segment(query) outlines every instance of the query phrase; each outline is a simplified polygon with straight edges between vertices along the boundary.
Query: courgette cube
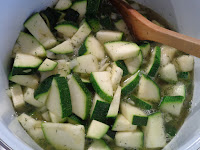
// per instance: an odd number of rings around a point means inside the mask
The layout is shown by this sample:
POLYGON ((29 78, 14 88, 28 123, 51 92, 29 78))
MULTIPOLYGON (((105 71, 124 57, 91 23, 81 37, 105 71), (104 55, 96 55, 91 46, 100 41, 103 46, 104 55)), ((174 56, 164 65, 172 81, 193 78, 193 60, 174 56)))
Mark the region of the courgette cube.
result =
POLYGON ((61 124, 63 123, 42 123, 42 129, 46 139, 49 143, 57 149, 71 149, 84 150, 85 140, 85 129, 83 125, 61 124))
POLYGON ((149 110, 153 108, 151 107, 153 107, 151 103, 140 99, 133 95, 131 95, 130 98, 130 100, 134 101, 135 105, 140 108, 143 109, 149 110))
POLYGON ((102 122, 106 122, 107 118, 106 117, 109 110, 110 104, 106 101, 99 97, 99 96, 96 92, 93 100, 93 103, 91 108, 90 117, 91 120, 96 120, 102 122))
POLYGON ((58 64, 58 63, 47 58, 46 58, 40 66, 39 65, 38 71, 42 72, 51 71, 55 69, 55 68, 58 64))
POLYGON ((145 126, 147 125, 148 117, 143 111, 136 107, 124 102, 121 102, 120 107, 121 112, 122 114, 131 124, 141 126, 145 126))
POLYGON ((130 42, 119 41, 115 42, 109 42, 104 44, 105 49, 107 53, 111 58, 113 61, 122 60, 137 56, 139 54, 140 50, 139 46, 137 44, 130 42))
POLYGON ((66 37, 67 37, 71 38, 78 30, 78 26, 73 22, 69 21, 66 21, 59 23, 55 28, 58 32, 62 34, 66 37))
POLYGON ((73 46, 72 45, 71 40, 67 40, 63 42, 55 47, 51 49, 50 50, 50 51, 56 54, 70 54, 74 52, 73 46))
POLYGON ((56 115, 62 118, 68 117, 68 116, 72 114, 72 107, 70 93, 67 81, 64 77, 54 77, 52 82, 49 94, 47 101, 47 104, 46 104, 49 111, 50 111, 56 115))
POLYGON ((123 96, 127 95, 134 90, 134 89, 138 84, 140 79, 139 72, 137 72, 137 73, 133 75, 122 83, 122 95, 125 95, 123 96))
POLYGON ((138 98, 139 98, 146 101, 159 102, 161 98, 160 97, 160 90, 156 83, 147 76, 143 75, 142 76, 140 79, 139 83, 138 96, 137 94, 138 98))
POLYGON ((56 45, 57 43, 57 41, 51 32, 42 18, 39 13, 37 13, 35 14, 28 19, 24 24, 24 25, 35 38, 47 49, 52 47, 56 45))
POLYGON ((15 58, 11 74, 12 76, 17 75, 27 75, 31 74, 35 72, 42 62, 42 59, 39 58, 35 56, 19 53, 17 53, 15 58))
POLYGON ((135 131, 133 132, 117 132, 115 137, 115 141, 116 145, 124 148, 132 148, 136 149, 143 148, 144 142, 144 136, 143 132, 139 131, 135 131))
POLYGON ((113 90, 112 86, 111 79, 110 80, 111 75, 110 73, 105 71, 106 72, 92 72, 90 76, 90 80, 92 84, 93 87, 98 95, 105 100, 109 102, 111 102, 113 98, 113 90))
POLYGON ((102 59, 105 57, 105 53, 104 48, 95 37, 91 36, 89 36, 89 38, 88 36, 79 50, 79 56, 84 55, 91 54, 97 57, 97 59, 101 60, 102 59))
POLYGON ((121 41, 123 36, 123 33, 121 32, 115 31, 105 30, 101 30, 96 33, 96 37, 101 43, 102 44, 106 43, 106 42, 121 41))
POLYGON ((139 70, 141 65, 142 65, 143 57, 142 56, 142 52, 140 51, 139 55, 135 57, 126 59, 125 61, 124 59, 124 62, 128 70, 128 71, 130 74, 134 74, 139 70))
POLYGON ((101 122, 94 120, 92 120, 91 124, 89 126, 88 130, 87 135, 86 137, 94 139, 100 139, 105 135, 109 128, 109 126, 101 122))
POLYGON ((154 48, 154 52, 153 50, 150 60, 150 62, 147 68, 146 67, 146 72, 148 76, 153 77, 155 76, 160 66, 161 52, 161 51, 160 47, 157 46, 154 48))
POLYGON ((123 115, 119 114, 116 119, 112 127, 112 130, 115 131, 123 131, 121 132, 130 131, 134 131, 138 128, 137 127, 136 125, 132 125, 123 115))
POLYGON ((129 74, 129 73, 128 69, 123 60, 117 60, 119 61, 115 61, 114 63, 123 70, 123 76, 125 76, 129 74))
POLYGON ((91 94, 90 92, 81 80, 78 75, 74 74, 70 79, 68 82, 69 86, 70 93, 71 97, 72 105, 72 112, 83 120, 87 119, 88 115, 89 117, 89 112, 91 104, 91 94))
POLYGON ((175 116, 179 116, 180 115, 183 104, 185 98, 182 96, 165 96, 162 101, 160 105, 160 110, 171 114, 175 116))
POLYGON ((14 46, 13 51, 15 53, 23 53, 39 57, 44 57, 46 56, 46 52, 43 46, 31 35, 24 32, 20 32, 20 33, 16 42, 14 46))
POLYGON ((165 128, 164 127, 162 115, 160 112, 155 113, 150 115, 149 116, 148 122, 146 127, 144 127, 145 146, 147 148, 161 148, 165 146, 166 144, 165 128))

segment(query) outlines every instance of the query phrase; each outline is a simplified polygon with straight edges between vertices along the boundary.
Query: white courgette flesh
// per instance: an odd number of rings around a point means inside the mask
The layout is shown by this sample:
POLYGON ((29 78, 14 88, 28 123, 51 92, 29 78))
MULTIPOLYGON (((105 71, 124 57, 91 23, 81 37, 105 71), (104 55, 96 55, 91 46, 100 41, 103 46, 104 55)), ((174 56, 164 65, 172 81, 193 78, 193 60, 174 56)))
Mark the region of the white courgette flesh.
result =
POLYGON ((87 136, 89 138, 96 139, 100 139, 105 135, 109 128, 109 126, 105 124, 95 120, 93 120, 90 125, 88 129, 87 136))
POLYGON ((93 55, 89 54, 90 55, 85 55, 77 57, 75 60, 77 63, 78 64, 74 67, 73 71, 78 73, 82 73, 91 74, 89 73, 94 72, 98 71, 98 62, 97 58, 93 55))
POLYGON ((36 89, 39 83, 39 79, 38 76, 34 75, 16 75, 14 76, 9 76, 9 80, 23 86, 26 86, 31 88, 36 89))
POLYGON ((158 113, 151 114, 149 117, 147 125, 144 129, 145 145, 146 148, 160 148, 165 146, 166 142, 165 132, 164 127, 162 115, 160 112, 156 112, 158 113))
POLYGON ((107 53, 111 58, 113 61, 122 60, 137 56, 139 54, 140 50, 139 46, 138 45, 134 43, 121 41, 116 41, 118 42, 109 42, 104 44, 105 48, 105 49, 107 53))
POLYGON ((63 150, 68 149, 80 150, 84 150, 85 140, 85 130, 83 125, 61 124, 63 123, 42 123, 42 129, 45 137, 49 143, 50 143, 57 149, 63 150))
POLYGON ((109 110, 107 115, 108 119, 110 117, 116 117, 118 113, 119 109, 120 102, 121 96, 121 88, 119 85, 114 95, 112 102, 111 102, 109 110))
POLYGON ((155 82, 148 77, 144 75, 142 75, 141 80, 140 78, 138 93, 138 98, 142 99, 143 100, 155 102, 159 102, 160 100, 160 90, 158 86, 157 86, 155 82))
POLYGON ((162 45, 161 48, 161 66, 165 66, 166 65, 172 61, 174 57, 176 52, 177 52, 177 49, 174 48, 166 45, 162 45))
POLYGON ((96 33, 96 38, 103 44, 107 42, 117 41, 121 41, 123 36, 123 33, 122 32, 112 31, 106 30, 102 30, 96 33))
POLYGON ((27 20, 24 25, 35 38, 46 48, 50 48, 56 45, 57 41, 46 24, 42 18, 39 13, 36 13, 27 20))
POLYGON ((45 105, 45 103, 37 100, 34 98, 34 94, 35 90, 31 88, 29 88, 27 87, 24 91, 24 101, 30 104, 31 105, 35 106, 36 107, 41 107, 45 105))
POLYGON ((43 72, 47 71, 51 71, 54 70, 58 63, 49 59, 45 59, 38 69, 38 71, 43 72))
POLYGON ((135 131, 133 132, 117 132, 115 136, 115 141, 116 145, 124 148, 134 148, 136 149, 143 148, 143 142, 144 144, 143 139, 144 137, 143 132, 139 131, 135 131))
POLYGON ((84 120, 88 118, 86 117, 89 117, 89 113, 91 100, 91 94, 90 92, 85 85, 81 80, 78 75, 72 75, 72 76, 68 82, 72 104, 72 112, 82 119, 84 120))
POLYGON ((144 113, 146 112, 144 112, 138 108, 129 104, 125 102, 121 102, 120 107, 121 112, 122 114, 131 124, 136 125, 142 126, 146 126, 148 120, 148 116, 144 113))
POLYGON ((56 115, 62 118, 64 118, 72 114, 72 109, 70 93, 68 86, 67 80, 63 77, 54 77, 52 82, 49 94, 47 101, 47 104, 46 104, 49 111, 50 111, 56 115), (62 87, 64 86, 65 88, 62 87))
POLYGON ((79 18, 82 19, 84 16, 86 12, 87 2, 86 0, 83 0, 79 1, 75 1, 71 7, 72 9, 76 11, 80 14, 79 18))
POLYGON ((113 90, 112 86, 111 79, 110 80, 111 75, 110 73, 105 71, 106 72, 92 72, 92 74, 90 76, 90 80, 91 82, 93 87, 99 96, 105 100, 109 102, 111 102, 113 98, 113 90))
POLYGON ((128 70, 130 74, 134 74, 135 73, 139 70, 141 65, 142 65, 143 57, 142 56, 142 52, 140 52, 138 56, 124 60, 124 64, 125 63, 128 70))
POLYGON ((59 0, 56 5, 55 8, 57 10, 62 10, 60 11, 65 10, 71 7, 72 3, 71 0, 59 0))
POLYGON ((45 139, 44 136, 43 131, 42 133, 41 123, 43 122, 39 121, 38 121, 27 115, 23 113, 23 115, 22 113, 19 117, 18 115, 18 120, 22 126, 33 139, 37 140, 41 140, 45 139))
POLYGON ((44 57, 46 56, 46 52, 44 48, 34 37, 29 34, 22 32, 20 32, 20 34, 14 46, 13 51, 15 53, 23 53, 32 55, 40 57, 44 57))
POLYGON ((178 80, 175 66, 173 66, 175 65, 170 63, 165 66, 160 68, 159 72, 160 76, 161 79, 167 82, 172 83, 179 81, 178 80))
POLYGON ((183 104, 185 98, 182 96, 165 96, 162 101, 160 105, 160 107, 161 111, 169 113, 175 116, 179 116, 181 112, 183 104))
POLYGON ((52 52, 56 54, 68 54, 73 53, 74 50, 72 45, 71 40, 67 40, 63 42, 55 47, 49 50, 52 52))
POLYGON ((80 27, 76 33, 75 33, 71 39, 72 43, 75 47, 79 47, 83 42, 88 35, 90 34, 91 30, 91 29, 87 22, 84 22, 80 27))
POLYGON ((189 55, 183 55, 181 56, 177 58, 176 58, 174 62, 176 63, 174 63, 175 65, 177 70, 180 71, 185 72, 189 72, 193 70, 194 64, 194 57, 193 57, 189 55))
POLYGON ((137 127, 136 125, 132 125, 123 115, 119 114, 116 119, 112 127, 112 130, 115 131, 134 131, 138 128, 137 127))
POLYGON ((11 91, 13 106, 14 104, 15 109, 20 109, 24 107, 25 105, 25 103, 22 90, 21 86, 17 84, 13 84, 15 85, 11 86, 10 91, 11 91))
POLYGON ((123 71, 122 69, 115 64, 113 64, 111 74, 111 79, 113 90, 115 91, 120 83, 121 79, 122 79, 123 71))
POLYGON ((92 144, 89 146, 88 150, 111 150, 106 143, 102 140, 94 140, 92 144))
POLYGON ((96 56, 98 60, 100 60, 104 58, 105 57, 105 53, 104 48, 95 37, 91 36, 89 36, 85 41, 79 50, 79 56, 82 55, 92 54, 92 55, 96 56))
POLYGON ((54 28, 65 37, 71 38, 71 36, 72 38, 74 34, 78 31, 78 27, 72 23, 70 22, 63 22, 59 24, 54 28))

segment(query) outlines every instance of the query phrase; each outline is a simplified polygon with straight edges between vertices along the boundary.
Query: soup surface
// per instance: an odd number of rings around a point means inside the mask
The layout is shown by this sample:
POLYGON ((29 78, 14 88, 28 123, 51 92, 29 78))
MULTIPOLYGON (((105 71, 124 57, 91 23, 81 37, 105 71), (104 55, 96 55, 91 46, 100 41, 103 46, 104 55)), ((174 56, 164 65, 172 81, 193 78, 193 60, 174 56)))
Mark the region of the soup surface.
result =
MULTIPOLYGON (((100 3, 99 0, 79 0, 75 1, 65 0, 59 0, 57 4, 52 7, 35 14, 26 20, 24 24, 26 29, 20 33, 13 49, 13 56, 14 62, 9 77, 9 83, 10 87, 7 91, 11 98, 19 120, 22 126, 33 139, 43 148, 47 150, 60 149, 82 150, 83 149, 96 150, 111 149, 115 150, 132 149, 161 149, 175 136, 188 114, 191 103, 193 91, 193 70, 194 62, 193 57, 171 47, 150 41, 143 41, 135 42, 119 13, 105 0, 100 3)), ((166 21, 153 11, 136 3, 129 2, 131 6, 155 24, 166 28, 170 28, 166 21)))

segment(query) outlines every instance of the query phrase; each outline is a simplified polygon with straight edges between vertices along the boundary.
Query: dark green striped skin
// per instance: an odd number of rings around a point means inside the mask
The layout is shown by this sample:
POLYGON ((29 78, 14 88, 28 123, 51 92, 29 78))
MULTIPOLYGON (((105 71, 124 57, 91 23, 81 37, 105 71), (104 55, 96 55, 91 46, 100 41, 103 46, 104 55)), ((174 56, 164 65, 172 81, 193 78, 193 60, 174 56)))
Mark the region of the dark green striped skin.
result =
POLYGON ((36 13, 34 14, 28 18, 27 19, 24 23, 24 27, 25 25, 25 24, 32 20, 32 18, 33 18, 40 13, 36 13))
POLYGON ((134 115, 133 117, 132 124, 135 125, 142 126, 146 126, 147 125, 148 117, 149 116, 140 116, 134 115))
POLYGON ((173 126, 168 123, 169 124, 165 124, 165 129, 166 133, 167 133, 171 136, 175 136, 177 132, 177 129, 173 126))
POLYGON ((113 139, 115 138, 115 136, 116 132, 111 130, 108 130, 106 134, 113 139))
POLYGON ((104 101, 97 100, 95 105, 94 108, 94 109, 91 115, 91 120, 95 120, 106 123, 107 119, 106 117, 110 106, 111 105, 107 102, 102 102, 104 101))
POLYGON ((115 64, 123 70, 123 76, 125 76, 129 74, 129 72, 123 60, 117 60, 119 61, 115 61, 115 64))
POLYGON ((156 85, 159 91, 159 96, 161 100, 161 93, 160 89, 156 83, 155 81, 154 81, 148 76, 144 74, 141 75, 148 80, 152 81, 153 84, 156 85))
POLYGON ((86 37, 86 39, 82 45, 79 49, 78 54, 80 56, 84 55, 87 51, 86 43, 87 39, 86 37))
POLYGON ((106 17, 102 19, 100 19, 100 23, 103 27, 104 29, 113 30, 114 28, 113 22, 112 21, 110 17, 106 17))
POLYGON ((72 21, 65 21, 61 22, 58 24, 57 25, 55 28, 58 26, 63 25, 69 25, 73 26, 78 29, 78 24, 72 21))
POLYGON ((80 118, 74 114, 73 114, 68 117, 67 118, 67 122, 73 124, 84 124, 84 121, 80 118))
MULTIPOLYGON (((48 7, 48 8, 40 13, 43 18, 43 16, 44 14, 47 18, 50 25, 50 29, 53 30, 55 29, 53 28, 57 25, 56 24, 58 21, 61 15, 62 14, 58 11, 52 8, 48 7)), ((46 21, 44 17, 43 19, 46 21)))
POLYGON ((190 76, 189 72, 181 72, 178 74, 178 78, 188 80, 190 76))
POLYGON ((103 99, 109 102, 111 102, 113 98, 114 97, 107 94, 100 88, 93 75, 93 73, 91 73, 90 78, 90 80, 94 89, 99 96, 103 99))
POLYGON ((82 119, 84 120, 88 118, 89 116, 91 106, 92 94, 91 93, 86 86, 82 81, 79 76, 78 74, 73 74, 73 76, 79 85, 81 87, 87 98, 86 103, 86 110, 85 114, 86 114, 84 118, 82 119))
POLYGON ((138 74, 129 84, 124 87, 123 87, 121 92, 123 96, 125 96, 132 92, 137 85, 138 85, 140 79, 139 72, 138 74))
POLYGON ((155 76, 160 66, 161 52, 161 51, 160 47, 157 46, 153 49, 156 51, 153 64, 151 67, 150 71, 148 72, 148 76, 153 77, 155 76))
POLYGON ((149 103, 145 101, 140 99, 133 95, 131 95, 130 98, 133 102, 134 100, 135 105, 140 108, 143 109, 148 110, 152 109, 152 104, 149 103))
MULTIPOLYGON (((143 42, 139 42, 138 44, 141 50, 142 54, 144 54, 144 52, 147 56, 149 54, 150 50, 150 43, 146 41, 141 41, 143 42), (147 54, 145 53, 147 50, 148 53, 147 54)), ((143 57, 144 57, 144 56, 143 55, 143 57)))
POLYGON ((66 14, 64 17, 64 19, 68 21, 77 22, 78 19, 80 15, 78 12, 70 8, 65 10, 64 11, 65 15, 66 14))
POLYGON ((184 101, 185 97, 181 96, 165 96, 162 101, 160 105, 161 106, 165 103, 182 103, 184 101))
POLYGON ((55 77, 53 78, 56 82, 59 90, 60 100, 62 111, 62 118, 68 117, 68 116, 72 114, 72 107, 70 93, 67 80, 63 77, 55 77))
POLYGON ((38 70, 36 69, 40 66, 34 67, 36 68, 28 67, 23 68, 25 67, 21 68, 23 67, 15 67, 13 66, 11 73, 12 76, 17 75, 29 75, 34 73, 38 70))
POLYGON ((98 12, 101 0, 87 0, 87 8, 86 15, 96 15, 97 11, 98 12))
POLYGON ((95 17, 87 17, 86 20, 94 33, 98 32, 101 28, 99 19, 95 17))
POLYGON ((146 48, 149 44, 150 46, 150 43, 146 41, 141 41, 143 42, 138 43, 139 47, 142 49, 146 48))
POLYGON ((47 93, 47 91, 48 93, 51 86, 52 82, 52 81, 54 77, 58 77, 60 75, 53 75, 51 76, 50 76, 47 78, 41 83, 40 84, 37 89, 36 89, 34 93, 34 97, 36 100, 39 99, 40 96, 47 93))

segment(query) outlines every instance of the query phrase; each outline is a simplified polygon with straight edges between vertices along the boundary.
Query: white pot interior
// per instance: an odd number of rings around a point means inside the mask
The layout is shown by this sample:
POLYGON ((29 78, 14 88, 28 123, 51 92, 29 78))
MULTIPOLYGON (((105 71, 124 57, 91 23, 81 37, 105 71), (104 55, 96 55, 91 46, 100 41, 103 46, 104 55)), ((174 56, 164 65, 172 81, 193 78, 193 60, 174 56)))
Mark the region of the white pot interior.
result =
MULTIPOLYGON (((0 111, 0 140, 2 140, 13 149, 18 150, 40 149, 36 143, 29 137, 19 124, 13 115, 14 111, 10 100, 6 94, 5 89, 8 88, 8 82, 7 78, 9 71, 9 67, 11 51, 21 29, 23 29, 23 23, 32 13, 37 12, 51 5, 57 1, 55 0, 33 0, 35 1, 27 0, 10 0, 8 1, 0 1, 0 18, 1 22, 0 27, 0 70, 0 94, 1 98, 0 102, 1 106, 0 111)), ((194 0, 181 0, 172 0, 164 1, 156 0, 152 1, 146 0, 135 0, 138 2, 147 6, 155 11, 165 18, 176 30, 187 35, 195 37, 200 39, 200 20, 196 18, 198 18, 200 7, 200 1, 194 0)), ((195 84, 194 93, 192 107, 191 111, 184 124, 180 130, 175 138, 164 148, 167 149, 178 150, 189 149, 198 149, 199 144, 200 132, 200 119, 198 119, 200 115, 200 110, 198 110, 199 107, 198 90, 200 87, 199 78, 200 80, 200 60, 197 58, 195 58, 195 77, 194 86, 195 84)))

